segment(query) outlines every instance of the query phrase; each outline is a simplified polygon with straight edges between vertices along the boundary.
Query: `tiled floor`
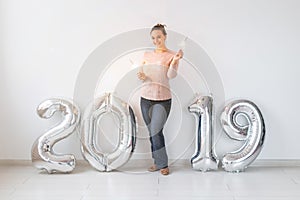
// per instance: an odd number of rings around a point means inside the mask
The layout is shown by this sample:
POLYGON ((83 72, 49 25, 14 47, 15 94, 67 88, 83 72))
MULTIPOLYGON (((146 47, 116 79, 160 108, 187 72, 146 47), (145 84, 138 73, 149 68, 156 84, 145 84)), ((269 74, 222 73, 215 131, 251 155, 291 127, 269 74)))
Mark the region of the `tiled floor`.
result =
POLYGON ((244 172, 238 174, 225 172, 221 168, 217 171, 208 172, 204 173, 192 170, 188 164, 174 164, 171 167, 171 174, 168 176, 161 176, 159 172, 151 173, 144 170, 150 164, 146 162, 138 163, 130 162, 120 169, 122 171, 116 171, 105 173, 96 171, 88 165, 83 163, 79 164, 71 174, 47 174, 46 172, 37 170, 28 162, 20 162, 16 163, 5 164, 1 163, 0 168, 0 200, 10 199, 19 200, 71 200, 103 200, 101 199, 136 200, 180 199, 205 200, 268 200, 272 199, 277 200, 300 200, 300 167, 262 167, 254 166, 250 167, 244 172))

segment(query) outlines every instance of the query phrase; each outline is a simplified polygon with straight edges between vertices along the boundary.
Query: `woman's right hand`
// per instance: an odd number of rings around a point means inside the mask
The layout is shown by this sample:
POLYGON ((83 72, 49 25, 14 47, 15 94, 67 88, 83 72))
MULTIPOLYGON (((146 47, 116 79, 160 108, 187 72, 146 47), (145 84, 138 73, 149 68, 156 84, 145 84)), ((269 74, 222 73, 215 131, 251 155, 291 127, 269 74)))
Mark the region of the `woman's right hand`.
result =
POLYGON ((137 75, 140 80, 145 81, 147 77, 146 77, 145 73, 142 72, 138 72, 137 75))

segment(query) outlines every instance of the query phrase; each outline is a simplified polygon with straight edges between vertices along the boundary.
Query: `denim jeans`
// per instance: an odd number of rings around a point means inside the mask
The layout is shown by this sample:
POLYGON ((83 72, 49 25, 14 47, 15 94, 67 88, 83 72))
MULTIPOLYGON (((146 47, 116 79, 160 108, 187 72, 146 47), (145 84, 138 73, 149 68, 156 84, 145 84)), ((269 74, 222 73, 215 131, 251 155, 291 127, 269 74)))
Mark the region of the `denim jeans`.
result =
POLYGON ((158 169, 160 169, 168 167, 168 158, 165 146, 165 142, 163 132, 163 128, 166 122, 170 112, 171 106, 171 99, 158 101, 156 100, 149 100, 142 97, 140 105, 144 121, 147 126, 149 133, 151 145, 152 157, 154 159, 154 163, 158 169))

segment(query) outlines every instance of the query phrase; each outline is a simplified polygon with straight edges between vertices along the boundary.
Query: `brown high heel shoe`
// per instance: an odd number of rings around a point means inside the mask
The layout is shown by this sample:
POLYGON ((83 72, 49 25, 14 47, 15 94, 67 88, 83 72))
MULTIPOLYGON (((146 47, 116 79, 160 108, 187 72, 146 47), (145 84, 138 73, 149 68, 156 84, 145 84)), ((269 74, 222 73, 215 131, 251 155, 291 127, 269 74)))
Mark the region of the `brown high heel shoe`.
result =
POLYGON ((149 173, 150 172, 154 172, 160 170, 155 166, 157 165, 152 165, 152 166, 148 168, 149 173))
POLYGON ((169 173, 169 168, 168 167, 166 168, 160 169, 161 174, 164 175, 168 175, 169 173))

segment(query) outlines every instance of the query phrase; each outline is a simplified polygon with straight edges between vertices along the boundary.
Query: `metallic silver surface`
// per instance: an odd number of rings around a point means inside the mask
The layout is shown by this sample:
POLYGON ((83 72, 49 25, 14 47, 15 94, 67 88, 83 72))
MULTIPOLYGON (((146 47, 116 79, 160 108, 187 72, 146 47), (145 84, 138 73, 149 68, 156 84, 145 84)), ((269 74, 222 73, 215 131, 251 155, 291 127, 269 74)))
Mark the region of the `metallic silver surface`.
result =
POLYGON ((132 109, 127 103, 116 97, 113 94, 109 93, 98 98, 87 107, 84 114, 81 126, 81 150, 84 157, 94 168, 100 171, 110 171, 118 168, 126 163, 130 158, 134 150, 136 141, 136 135, 137 129, 135 116, 132 109), (118 143, 114 151, 111 153, 100 152, 97 148, 95 140, 97 134, 96 125, 98 119, 104 114, 112 112, 118 116, 119 122, 118 126, 119 128, 119 138, 118 143))
POLYGON ((67 137, 74 132, 75 129, 78 124, 80 117, 80 112, 77 106, 76 106, 71 102, 64 99, 52 98, 46 100, 39 105, 37 109, 37 113, 41 118, 45 118, 47 119, 53 116, 55 112, 59 112, 62 114, 63 120, 58 124, 49 130, 35 141, 32 147, 31 155, 33 164, 36 168, 41 169, 45 169, 48 173, 59 172, 71 172, 75 167, 75 159, 74 155, 66 155, 56 154, 53 152, 53 148, 54 144, 63 139, 67 137))
POLYGON ((243 171, 254 161, 261 151, 263 146, 265 135, 265 126, 263 117, 258 107, 252 102, 248 100, 235 100, 228 104, 224 109, 221 115, 221 123, 224 130, 230 138, 237 140, 245 141, 244 145, 239 149, 233 152, 225 154, 222 160, 222 166, 226 171, 233 172, 238 172, 243 171), (243 124, 239 123, 238 118, 240 116, 247 120, 247 124, 243 124))
POLYGON ((215 156, 212 150, 212 113, 213 101, 212 97, 208 96, 198 96, 194 102, 188 107, 189 111, 196 117, 196 149, 194 154, 191 160, 192 168, 196 170, 204 171, 213 170, 218 170, 218 161, 215 156))

